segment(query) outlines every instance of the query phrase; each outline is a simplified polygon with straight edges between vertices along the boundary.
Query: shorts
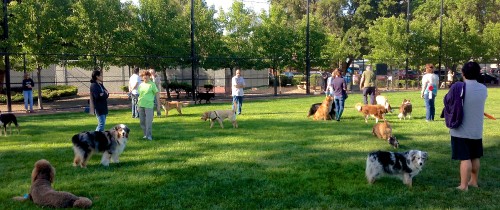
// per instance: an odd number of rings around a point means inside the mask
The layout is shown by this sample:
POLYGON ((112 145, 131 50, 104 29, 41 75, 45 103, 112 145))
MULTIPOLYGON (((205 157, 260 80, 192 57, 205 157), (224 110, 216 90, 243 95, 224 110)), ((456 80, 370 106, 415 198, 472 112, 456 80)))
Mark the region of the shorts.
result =
POLYGON ((483 148, 482 139, 473 139, 463 138, 451 136, 452 160, 469 160, 479 158, 483 156, 483 148))

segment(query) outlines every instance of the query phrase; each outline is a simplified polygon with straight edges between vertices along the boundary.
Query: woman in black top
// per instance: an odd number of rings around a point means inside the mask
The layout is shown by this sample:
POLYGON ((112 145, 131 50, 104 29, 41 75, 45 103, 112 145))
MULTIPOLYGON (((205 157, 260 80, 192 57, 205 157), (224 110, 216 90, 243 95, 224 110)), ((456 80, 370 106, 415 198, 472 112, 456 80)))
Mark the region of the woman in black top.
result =
POLYGON ((90 89, 91 104, 92 103, 94 107, 94 112, 98 121, 98 124, 95 131, 104 131, 106 121, 106 117, 108 113, 107 99, 110 95, 102 83, 103 79, 102 73, 98 70, 93 70, 90 89))
POLYGON ((30 113, 34 112, 33 109, 33 93, 32 89, 35 84, 33 80, 31 79, 29 74, 25 72, 24 77, 22 83, 23 94, 24 98, 24 105, 25 107, 26 113, 30 113), (28 111, 28 104, 29 102, 29 107, 30 109, 28 111))

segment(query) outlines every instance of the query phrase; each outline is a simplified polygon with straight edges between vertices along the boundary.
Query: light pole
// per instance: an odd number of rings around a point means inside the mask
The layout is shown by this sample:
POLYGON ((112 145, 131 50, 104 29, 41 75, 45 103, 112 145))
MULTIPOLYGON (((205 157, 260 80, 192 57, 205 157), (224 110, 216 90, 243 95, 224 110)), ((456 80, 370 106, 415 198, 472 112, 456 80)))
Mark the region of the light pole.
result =
POLYGON ((406 45, 406 60, 405 77, 405 89, 408 89, 408 77, 409 59, 409 45, 410 29, 409 25, 410 17, 410 0, 407 0, 407 4, 406 19, 407 22, 406 31, 408 38, 406 45))
POLYGON ((196 96, 195 92, 196 88, 195 79, 195 74, 196 64, 195 47, 194 41, 195 33, 195 29, 194 10, 194 0, 191 0, 191 35, 191 49, 192 73, 191 71, 192 75, 191 81, 192 83, 192 97, 195 102, 196 100, 196 96))
POLYGON ((309 38, 310 40, 309 34, 310 36, 309 18, 310 0, 307 0, 307 17, 306 36, 306 94, 309 95, 310 93, 310 70, 311 66, 310 61, 310 52, 309 48, 310 42, 309 38))
MULTIPOLYGON (((5 79, 7 99, 7 111, 10 112, 12 111, 11 100, 10 76, 10 60, 8 50, 8 46, 6 45, 4 49, 5 67, 5 79)), ((3 22, 2 26, 3 30, 3 37, 4 41, 7 41, 9 36, 8 33, 8 21, 7 6, 10 1, 11 0, 3 0, 3 22)))
MULTIPOLYGON (((442 29, 443 25, 442 25, 443 7, 443 0, 441 0, 440 17, 440 27, 439 44, 439 60, 438 75, 439 81, 441 78, 441 74, 442 56, 442 29)), ((440 80, 439 84, 441 82, 440 80)))

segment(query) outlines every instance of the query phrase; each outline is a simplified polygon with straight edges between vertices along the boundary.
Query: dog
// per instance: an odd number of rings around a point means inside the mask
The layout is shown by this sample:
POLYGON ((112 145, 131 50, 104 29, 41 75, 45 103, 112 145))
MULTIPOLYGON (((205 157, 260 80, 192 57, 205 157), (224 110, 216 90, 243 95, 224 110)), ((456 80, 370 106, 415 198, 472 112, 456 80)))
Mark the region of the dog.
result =
POLYGON ((216 110, 214 111, 208 111, 203 113, 201 119, 205 121, 210 120, 210 128, 212 128, 214 124, 215 121, 218 121, 222 129, 223 127, 224 129, 223 122, 224 119, 228 119, 232 122, 233 128, 238 128, 238 124, 236 118, 236 114, 234 110, 216 110))
POLYGON ((314 114, 314 120, 330 120, 332 119, 330 114, 329 114, 332 109, 333 99, 333 97, 331 96, 326 96, 324 100, 314 114))
POLYGON ((90 208, 92 205, 92 201, 88 198, 84 197, 80 197, 68 192, 54 190, 51 185, 54 181, 55 173, 55 169, 46 159, 41 159, 36 162, 31 176, 31 184, 30 193, 25 197, 14 197, 15 200, 23 201, 28 199, 33 201, 34 203, 43 207, 58 208, 90 208))
POLYGON ((101 164, 108 167, 111 159, 114 163, 118 163, 120 154, 124 151, 128 138, 130 130, 127 126, 123 124, 119 124, 107 131, 91 131, 83 132, 76 134, 72 137, 72 142, 73 146, 74 154, 73 166, 79 166, 84 169, 87 165, 88 160, 89 160, 94 152, 102 152, 103 154, 101 161, 101 164))
POLYGON ((398 115, 399 120, 404 119, 406 120, 407 115, 409 120, 411 117, 412 109, 412 105, 410 99, 404 99, 401 105, 399 111, 401 112, 398 115))
POLYGON ((393 146, 393 148, 397 149, 399 147, 399 143, 396 138, 392 134, 392 129, 391 125, 386 121, 385 119, 383 123, 376 123, 373 127, 372 131, 373 135, 379 138, 387 140, 389 144, 393 146))
POLYGON ((390 105, 386 96, 378 95, 376 97, 376 102, 378 105, 382 105, 383 106, 388 110, 386 111, 392 113, 393 111, 391 106, 390 105))
POLYGON ((15 115, 11 113, 4 113, 0 114, 0 125, 3 127, 1 131, 0 130, 0 135, 2 135, 2 131, 6 137, 7 135, 7 125, 9 128, 11 136, 12 134, 12 129, 11 124, 13 124, 16 126, 18 134, 20 133, 20 130, 19 125, 17 121, 17 119, 15 115))
POLYGON ((182 107, 188 106, 190 104, 186 103, 177 101, 171 101, 171 102, 164 100, 162 100, 161 103, 162 108, 165 112, 165 116, 169 116, 168 115, 169 110, 176 109, 180 116, 181 114, 182 116, 182 107))
POLYGON ((428 156, 427 152, 416 150, 411 150, 406 152, 402 153, 382 151, 373 152, 368 155, 366 163, 365 175, 369 184, 373 184, 376 179, 384 175, 395 176, 402 179, 403 183, 412 188, 412 178, 418 175, 423 168, 428 156))
POLYGON ((198 104, 201 104, 201 101, 204 100, 205 100, 206 105, 208 103, 212 103, 210 102, 211 98, 215 98, 215 93, 209 93, 197 92, 196 98, 198 99, 198 104))
MULTIPOLYGON (((321 106, 322 103, 314 103, 316 104, 312 104, 310 108, 307 116, 308 118, 316 113, 317 109, 321 106)), ((328 113, 331 119, 334 119, 335 113, 335 105, 336 104, 332 103, 332 107, 329 113, 328 113)))
POLYGON ((387 113, 387 109, 384 106, 380 105, 363 105, 359 103, 358 102, 355 106, 356 109, 363 114, 365 119, 365 122, 366 124, 369 117, 370 116, 374 117, 376 119, 376 123, 378 123, 378 121, 384 119, 385 113, 387 113))

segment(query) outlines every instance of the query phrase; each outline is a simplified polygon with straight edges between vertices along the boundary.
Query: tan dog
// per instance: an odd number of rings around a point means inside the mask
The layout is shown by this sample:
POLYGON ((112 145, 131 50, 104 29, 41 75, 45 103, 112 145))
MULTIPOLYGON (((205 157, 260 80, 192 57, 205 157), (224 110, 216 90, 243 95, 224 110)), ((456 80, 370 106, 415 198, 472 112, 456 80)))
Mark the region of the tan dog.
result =
POLYGON ((399 120, 404 119, 406 120, 407 115, 409 120, 411 117, 412 109, 412 105, 410 99, 404 99, 401 106, 400 107, 399 111, 401 112, 398 115, 399 120))
POLYGON ((168 115, 169 110, 176 109, 180 116, 181 114, 182 116, 182 107, 188 106, 189 104, 184 102, 174 101, 170 101, 162 100, 161 103, 161 105, 163 109, 165 112, 165 116, 169 116, 168 115))
POLYGON ((373 126, 372 133, 379 138, 387 140, 389 144, 393 146, 394 148, 398 148, 399 147, 399 143, 396 138, 392 135, 392 129, 391 125, 385 119, 383 123, 377 123, 373 126))
POLYGON ((62 191, 56 191, 52 188, 51 184, 53 183, 55 174, 55 169, 47 160, 41 159, 36 162, 31 177, 32 182, 30 192, 27 198, 20 197, 16 197, 13 199, 22 201, 28 199, 32 200, 36 204, 44 207, 57 208, 69 208, 73 207, 82 208, 90 208, 92 205, 92 201, 85 197, 78 197, 71 193, 62 191))
POLYGON ((330 96, 326 96, 324 100, 320 106, 317 110, 314 115, 314 120, 331 120, 331 115, 329 114, 332 108, 333 99, 334 98, 330 96))
POLYGON ((210 120, 210 128, 212 128, 214 124, 215 121, 218 121, 222 129, 223 127, 224 129, 223 122, 224 119, 228 119, 232 122, 233 128, 238 128, 238 124, 236 118, 236 112, 235 114, 234 110, 216 110, 214 111, 208 111, 204 113, 203 114, 201 118, 202 120, 207 121, 205 120, 210 120))
POLYGON ((389 102, 388 101, 388 100, 386 96, 379 95, 377 96, 376 97, 376 102, 379 106, 380 105, 384 106, 387 110, 387 112, 391 112, 391 113, 393 112, 389 102))
POLYGON ((360 103, 356 104, 355 108, 364 115, 365 121, 366 124, 368 119, 370 115, 376 119, 376 123, 378 123, 378 120, 384 119, 384 116, 387 111, 384 106, 380 105, 362 105, 360 103))

